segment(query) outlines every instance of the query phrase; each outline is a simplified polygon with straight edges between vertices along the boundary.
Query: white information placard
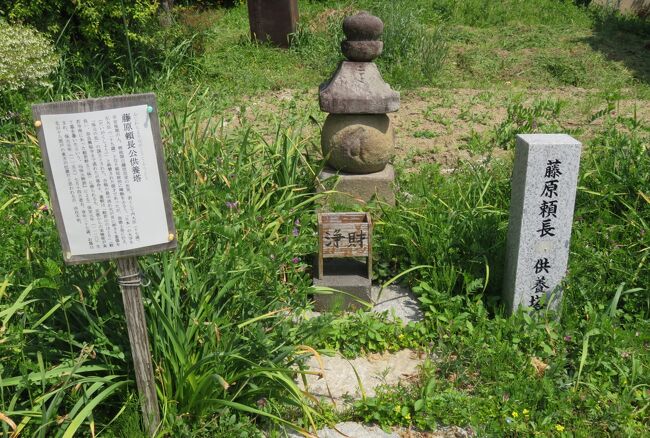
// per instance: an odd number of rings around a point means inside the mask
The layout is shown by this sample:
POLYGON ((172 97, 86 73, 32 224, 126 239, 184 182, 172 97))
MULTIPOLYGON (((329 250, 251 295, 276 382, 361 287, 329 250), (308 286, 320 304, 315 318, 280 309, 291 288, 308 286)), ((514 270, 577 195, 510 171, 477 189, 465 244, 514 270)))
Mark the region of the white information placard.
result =
POLYGON ((66 261, 87 261, 134 254, 134 250, 147 249, 152 252, 159 248, 165 249, 176 238, 168 199, 167 181, 159 166, 163 161, 154 136, 159 136, 158 118, 153 119, 153 106, 146 103, 120 106, 112 108, 73 112, 41 113, 37 122, 49 182, 62 241, 66 261))

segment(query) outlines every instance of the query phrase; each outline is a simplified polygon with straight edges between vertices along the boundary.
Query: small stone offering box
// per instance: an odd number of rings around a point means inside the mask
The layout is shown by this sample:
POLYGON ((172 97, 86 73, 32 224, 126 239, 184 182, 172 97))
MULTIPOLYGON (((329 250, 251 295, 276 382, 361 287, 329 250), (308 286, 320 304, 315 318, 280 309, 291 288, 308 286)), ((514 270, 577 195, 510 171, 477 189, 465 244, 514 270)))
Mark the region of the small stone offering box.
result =
POLYGON ((318 213, 319 240, 318 278, 322 279, 324 275, 324 258, 367 257, 368 278, 371 278, 372 270, 371 252, 372 254, 371 241, 372 223, 369 213, 318 213))
POLYGON ((360 300, 369 301, 370 295, 372 272, 372 222, 369 213, 345 212, 341 213, 318 213, 318 224, 319 246, 317 265, 317 273, 313 285, 340 290, 344 294, 324 295, 316 295, 315 299, 318 310, 329 310, 335 307, 351 308, 355 306, 355 297, 360 300), (366 265, 356 258, 366 258, 366 265), (326 263, 326 259, 338 259, 330 260, 326 263))

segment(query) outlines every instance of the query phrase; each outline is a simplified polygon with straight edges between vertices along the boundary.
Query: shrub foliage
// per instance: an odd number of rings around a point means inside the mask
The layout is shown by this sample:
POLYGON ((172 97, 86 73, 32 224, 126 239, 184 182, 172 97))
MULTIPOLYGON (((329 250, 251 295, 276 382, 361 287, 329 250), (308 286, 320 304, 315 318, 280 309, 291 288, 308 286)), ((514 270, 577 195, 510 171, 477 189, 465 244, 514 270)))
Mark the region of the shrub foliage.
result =
POLYGON ((0 89, 7 91, 15 91, 31 85, 48 85, 46 78, 55 68, 57 64, 57 59, 52 46, 43 35, 28 27, 17 25, 9 25, 0 21, 0 61, 0 89))
POLYGON ((81 72, 89 66, 102 66, 107 74, 127 74, 139 57, 156 55, 156 45, 155 32, 158 28, 156 18, 159 5, 158 0, 137 0, 133 1, 115 0, 89 0, 85 1, 65 0, 0 0, 0 10, 4 12, 9 21, 15 23, 28 23, 49 35, 66 54, 66 58, 74 70, 81 72))

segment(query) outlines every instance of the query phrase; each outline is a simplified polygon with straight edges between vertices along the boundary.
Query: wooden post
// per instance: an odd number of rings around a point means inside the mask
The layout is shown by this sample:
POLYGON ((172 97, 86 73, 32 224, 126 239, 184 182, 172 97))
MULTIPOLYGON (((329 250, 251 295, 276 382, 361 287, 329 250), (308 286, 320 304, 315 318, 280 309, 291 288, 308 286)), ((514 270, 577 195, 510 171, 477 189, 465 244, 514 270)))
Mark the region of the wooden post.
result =
POLYGON ((318 234, 319 238, 318 255, 318 279, 323 279, 324 271, 323 243, 323 230, 321 216, 319 213, 318 218, 318 234))
POLYGON ((140 287, 140 272, 136 256, 116 259, 127 325, 128 333, 136 376, 136 381, 140 397, 145 426, 150 436, 154 437, 160 423, 160 416, 154 377, 145 316, 140 287))
POLYGON ((370 214, 366 212, 366 219, 368 223, 368 243, 367 241, 368 250, 367 263, 368 277, 372 282, 372 243, 373 225, 370 214))

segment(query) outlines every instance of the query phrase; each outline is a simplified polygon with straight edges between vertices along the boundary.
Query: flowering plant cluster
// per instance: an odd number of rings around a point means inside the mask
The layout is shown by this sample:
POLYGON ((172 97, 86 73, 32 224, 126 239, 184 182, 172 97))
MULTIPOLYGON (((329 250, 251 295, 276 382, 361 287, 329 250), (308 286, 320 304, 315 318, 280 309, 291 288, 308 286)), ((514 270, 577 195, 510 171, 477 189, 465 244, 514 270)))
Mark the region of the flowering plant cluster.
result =
POLYGON ((29 86, 48 86, 47 78, 54 70, 58 63, 58 58, 50 42, 41 34, 37 31, 25 26, 9 24, 0 21, 0 89, 7 91, 13 91, 25 88, 29 86))

